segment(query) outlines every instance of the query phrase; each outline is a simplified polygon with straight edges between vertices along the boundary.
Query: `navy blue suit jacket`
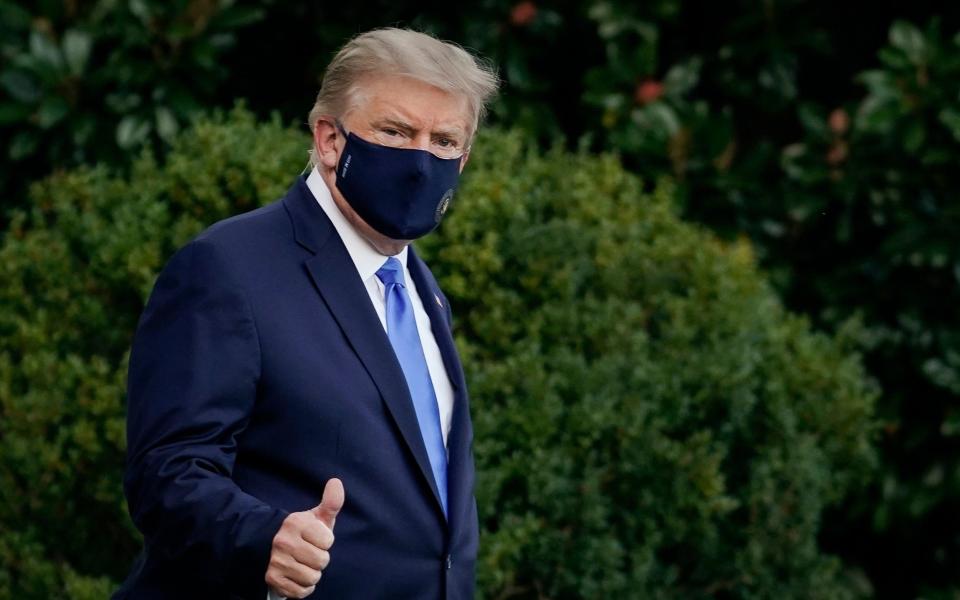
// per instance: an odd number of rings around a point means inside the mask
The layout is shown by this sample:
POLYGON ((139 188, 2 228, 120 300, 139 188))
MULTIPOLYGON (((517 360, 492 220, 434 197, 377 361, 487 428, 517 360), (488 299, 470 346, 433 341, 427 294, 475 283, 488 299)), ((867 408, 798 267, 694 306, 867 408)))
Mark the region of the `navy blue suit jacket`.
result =
POLYGON ((339 236, 301 177, 281 201, 216 223, 172 256, 158 278, 135 332, 128 375, 128 448, 125 491, 133 521, 145 536, 144 549, 115 599, 247 598, 265 600, 265 577, 272 539, 288 513, 316 507, 328 478, 341 478, 347 499, 336 521, 332 559, 312 598, 471 599, 478 539, 471 427, 464 377, 451 334, 450 308, 427 266, 411 250, 407 263, 430 320, 454 393, 448 469, 449 521, 444 517, 404 375, 358 273, 339 236))

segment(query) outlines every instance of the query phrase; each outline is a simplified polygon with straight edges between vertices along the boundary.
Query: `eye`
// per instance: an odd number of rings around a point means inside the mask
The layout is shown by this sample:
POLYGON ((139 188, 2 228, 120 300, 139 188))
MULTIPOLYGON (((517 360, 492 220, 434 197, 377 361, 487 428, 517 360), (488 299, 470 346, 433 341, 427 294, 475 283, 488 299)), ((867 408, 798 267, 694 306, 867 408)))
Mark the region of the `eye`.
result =
POLYGON ((437 139, 437 144, 442 147, 447 148, 455 147, 457 145, 456 141, 449 138, 442 137, 437 139))
POLYGON ((387 127, 385 128, 381 128, 381 132, 388 136, 393 137, 402 136, 401 132, 396 129, 387 127))

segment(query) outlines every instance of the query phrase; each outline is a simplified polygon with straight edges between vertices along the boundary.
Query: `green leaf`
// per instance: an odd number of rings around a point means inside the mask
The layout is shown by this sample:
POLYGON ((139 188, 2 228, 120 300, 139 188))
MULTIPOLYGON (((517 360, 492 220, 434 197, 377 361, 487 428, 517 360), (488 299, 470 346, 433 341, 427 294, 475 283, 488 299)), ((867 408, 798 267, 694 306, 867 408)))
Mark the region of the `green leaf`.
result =
POLYGON ((912 67, 912 63, 908 56, 903 51, 891 46, 887 46, 880 49, 877 54, 880 61, 888 70, 898 72, 907 70, 912 67))
POLYGON ((129 7, 132 13, 144 24, 148 24, 152 17, 151 11, 148 2, 145 0, 130 0, 129 7))
POLYGON ((505 69, 507 78, 511 85, 518 89, 527 89, 531 86, 530 73, 525 58, 517 53, 512 53, 506 58, 505 69))
POLYGON ((939 120, 946 126, 953 136, 956 141, 960 142, 960 111, 952 108, 944 108, 938 115, 939 120))
POLYGON ((6 102, 0 102, 0 126, 7 125, 26 119, 32 111, 32 106, 8 101, 6 102))
POLYGON ((25 130, 16 134, 11 141, 8 150, 8 155, 12 160, 17 161, 22 159, 32 154, 38 146, 40 139, 39 135, 33 130, 25 130))
POLYGON ((48 36, 36 30, 31 32, 29 43, 30 53, 43 64, 54 70, 60 70, 63 66, 63 58, 59 48, 48 36))
POLYGON ((894 82, 889 73, 883 70, 878 69, 864 71, 857 75, 856 80, 867 88, 872 94, 895 95, 894 82))
POLYGON ((264 9, 247 6, 245 7, 237 6, 231 6, 221 11, 212 21, 211 26, 220 29, 236 29, 259 21, 264 18, 265 13, 264 9))
POLYGON ((68 114, 70 107, 66 100, 60 96, 48 96, 41 104, 37 114, 37 123, 44 129, 48 129, 63 119, 68 114))
POLYGON ((96 120, 91 114, 81 114, 76 116, 71 116, 71 120, 72 138, 75 145, 81 148, 85 147, 90 139, 96 131, 96 120))
POLYGON ((909 123, 905 132, 903 140, 904 148, 911 154, 919 151, 926 139, 926 130, 923 121, 919 120, 914 120, 909 123))
POLYGON ((219 51, 225 50, 231 48, 236 42, 236 34, 224 32, 210 35, 208 39, 210 47, 219 51))
POLYGON ((159 136, 168 143, 172 143, 174 137, 179 130, 179 126, 175 116, 169 108, 160 106, 156 108, 155 114, 156 122, 156 129, 159 136))
POLYGON ((117 144, 124 149, 131 149, 144 143, 151 130, 151 124, 139 116, 131 115, 123 118, 117 126, 116 135, 117 144))
POLYGON ((698 57, 683 63, 672 66, 665 76, 663 81, 666 93, 678 99, 690 92, 695 87, 699 80, 702 61, 698 57))
POLYGON ((30 25, 32 17, 28 11, 12 2, 0 2, 0 20, 6 28, 17 29, 27 29, 30 25))
POLYGON ((814 104, 807 102, 803 102, 798 109, 798 117, 805 130, 809 133, 821 138, 826 137, 828 132, 827 131, 826 121, 819 107, 814 104))
POLYGON ((655 102, 642 109, 649 114, 651 122, 669 136, 674 134, 680 129, 680 122, 673 108, 664 102, 655 102))
POLYGON ((24 72, 15 70, 9 70, 0 74, 0 86, 10 94, 15 99, 25 103, 34 103, 42 96, 42 90, 32 78, 24 72))
POLYGON ((910 60, 915 66, 925 62, 926 50, 926 42, 922 32, 916 26, 909 22, 901 20, 898 20, 891 26, 889 34, 889 39, 892 46, 901 50, 910 60))
POLYGON ((115 112, 120 114, 129 112, 141 105, 141 98, 138 94, 134 93, 117 92, 109 94, 105 97, 105 102, 108 107, 115 112))
POLYGON ((64 54, 71 74, 78 76, 82 74, 89 58, 92 42, 90 35, 82 31, 71 29, 64 34, 62 45, 64 54))
POLYGON ((858 108, 855 119, 857 129, 881 133, 886 133, 890 131, 898 115, 897 106, 890 98, 877 95, 869 95, 863 100, 858 108))

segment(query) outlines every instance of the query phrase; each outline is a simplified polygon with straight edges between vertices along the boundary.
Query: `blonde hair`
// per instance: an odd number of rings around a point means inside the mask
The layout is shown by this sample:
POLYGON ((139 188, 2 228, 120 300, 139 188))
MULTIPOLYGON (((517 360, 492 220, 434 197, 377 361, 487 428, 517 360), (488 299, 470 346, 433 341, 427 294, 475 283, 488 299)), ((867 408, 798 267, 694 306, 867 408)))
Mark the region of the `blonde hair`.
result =
MULTIPOLYGON (((393 28, 382 28, 363 33, 353 38, 339 50, 325 71, 320 90, 307 119, 312 133, 321 117, 328 115, 342 117, 358 99, 357 85, 362 78, 372 75, 397 75, 409 77, 465 98, 472 117, 472 126, 468 137, 472 137, 486 112, 486 105, 497 91, 499 80, 494 69, 456 44, 439 40, 427 34, 407 29, 393 28)), ((315 152, 311 145, 310 166, 318 164, 315 152)))

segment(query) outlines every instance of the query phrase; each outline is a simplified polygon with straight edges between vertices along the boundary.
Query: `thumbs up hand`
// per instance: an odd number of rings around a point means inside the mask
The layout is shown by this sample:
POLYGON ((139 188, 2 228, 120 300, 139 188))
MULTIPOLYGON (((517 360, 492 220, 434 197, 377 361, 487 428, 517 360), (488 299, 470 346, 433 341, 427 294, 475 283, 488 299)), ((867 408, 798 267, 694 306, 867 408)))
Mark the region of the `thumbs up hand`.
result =
POLYGON ((332 531, 334 527, 335 519, 342 507, 345 500, 345 492, 342 483, 339 479, 333 478, 328 481, 325 487, 321 501, 322 502, 310 511, 332 531))
POLYGON ((272 543, 271 553, 265 580, 268 585, 274 592, 287 598, 303 599, 313 593, 323 571, 330 562, 330 549, 334 541, 333 529, 336 517, 344 504, 345 494, 341 480, 333 478, 326 483, 321 501, 316 507, 306 511, 290 513, 283 522, 272 543))

